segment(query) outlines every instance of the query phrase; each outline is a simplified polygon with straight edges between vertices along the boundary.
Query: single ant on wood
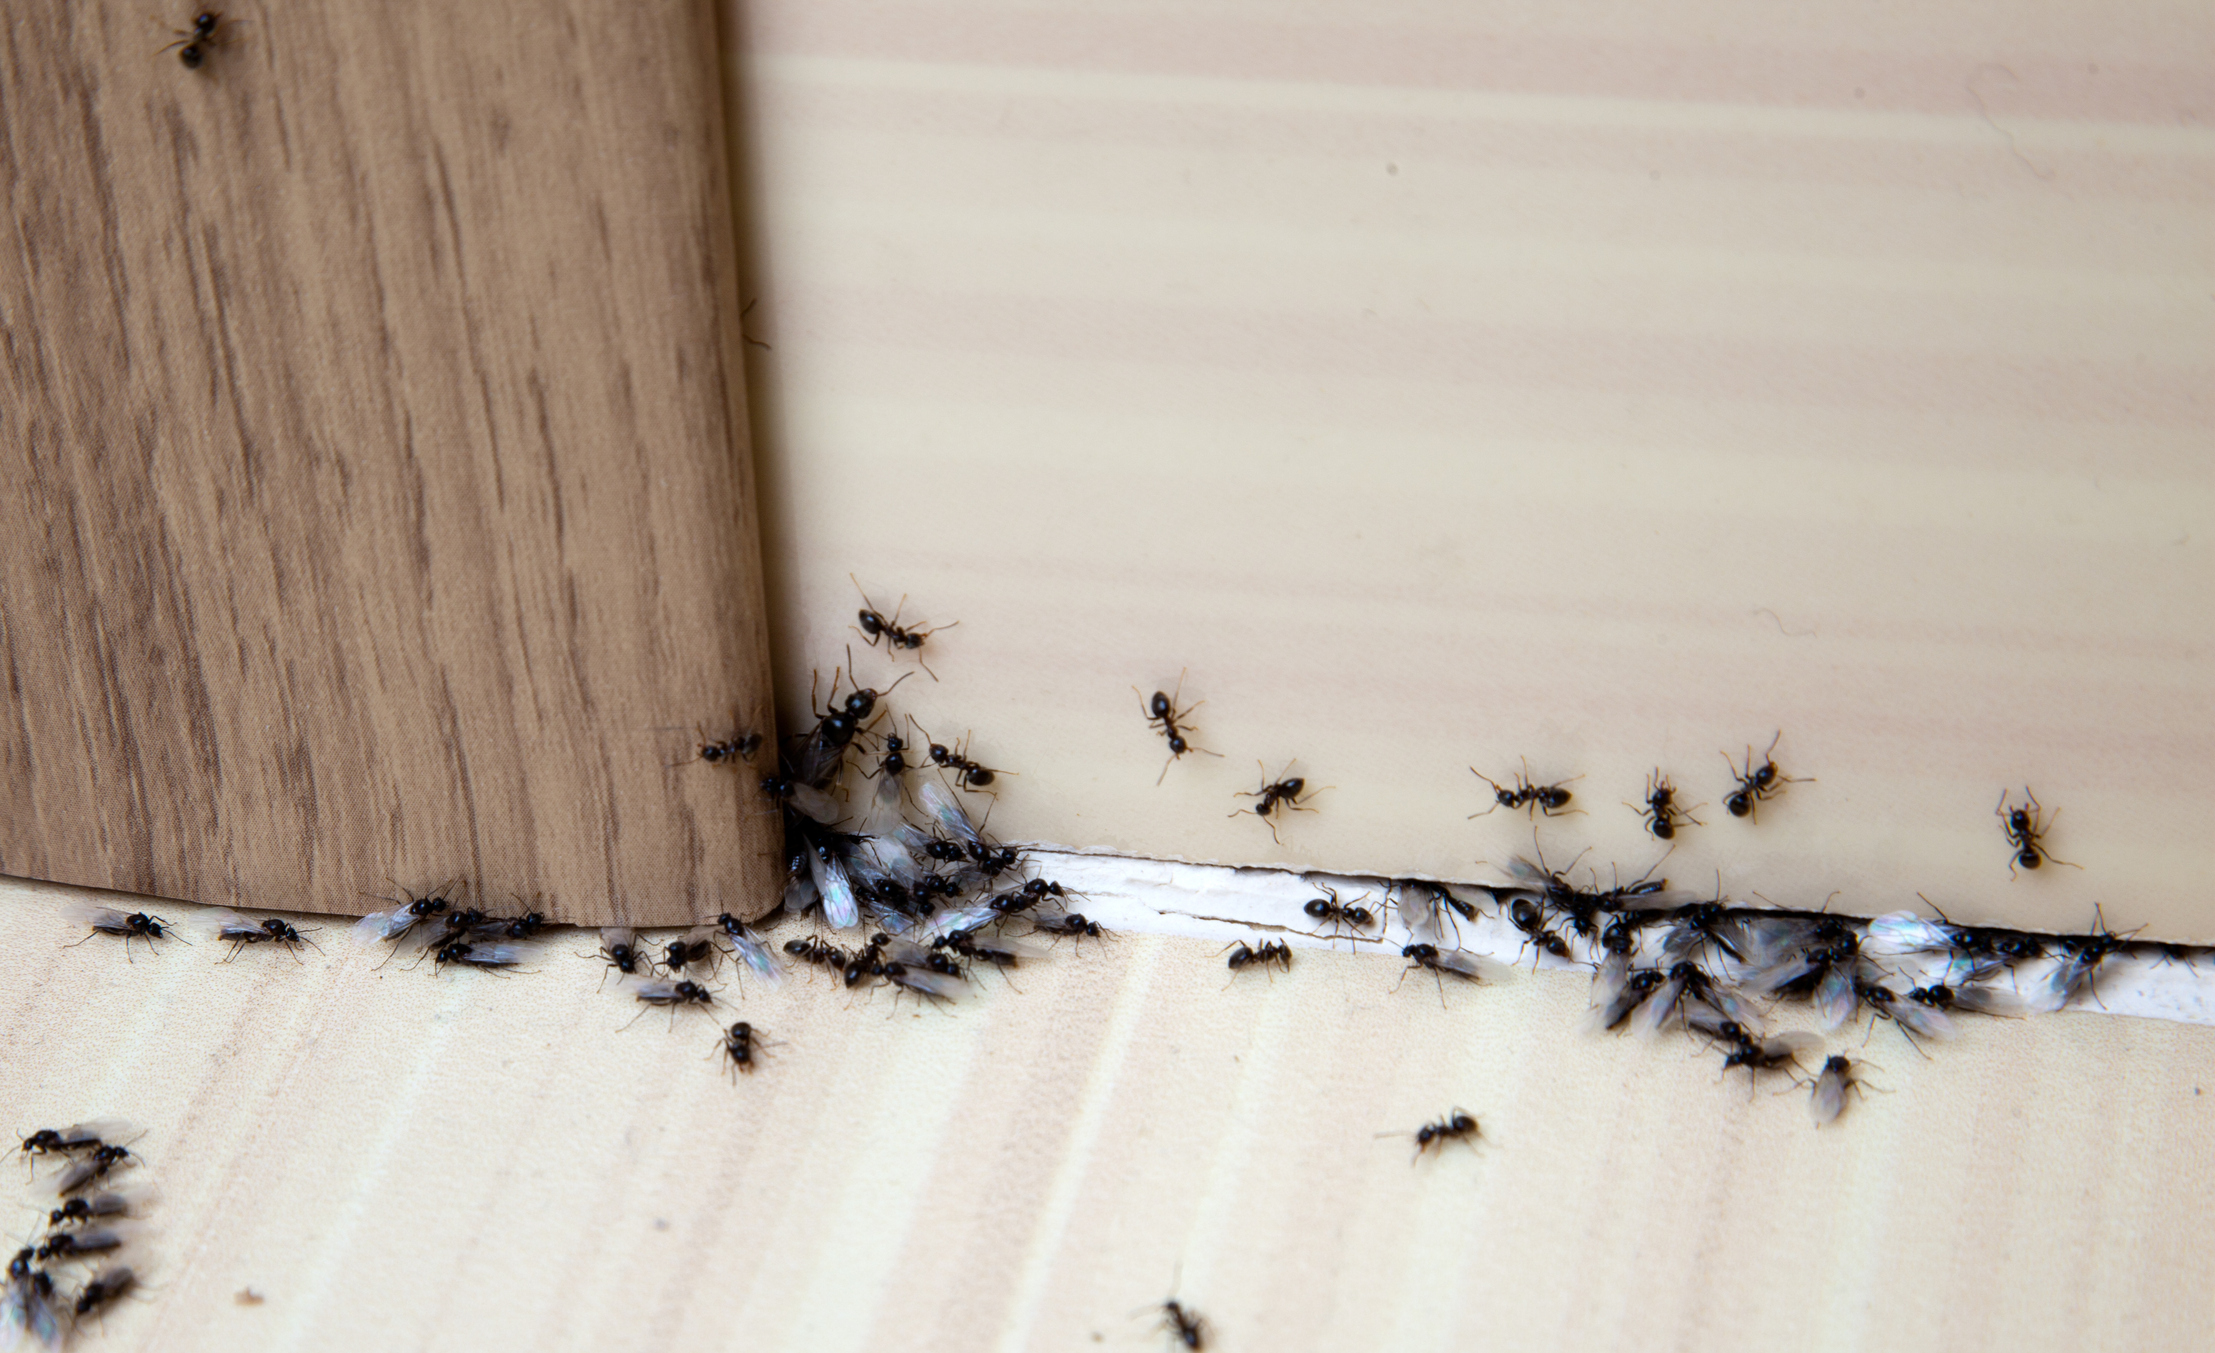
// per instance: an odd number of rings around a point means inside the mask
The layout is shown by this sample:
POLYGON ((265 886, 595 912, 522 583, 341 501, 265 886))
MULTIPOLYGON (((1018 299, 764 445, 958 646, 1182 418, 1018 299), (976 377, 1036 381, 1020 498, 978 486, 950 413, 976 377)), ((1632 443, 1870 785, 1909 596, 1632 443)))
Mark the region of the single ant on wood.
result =
POLYGON ((1493 807, 1469 817, 1485 816, 1504 807, 1510 809, 1531 809, 1551 816, 1583 811, 1568 808, 1572 795, 1564 786, 1582 777, 1550 785, 1537 785, 1529 780, 1527 759, 1520 774, 1516 774, 1513 788, 1505 787, 1471 767, 1471 772, 1491 786, 1496 800, 1493 807))
POLYGON ((1782 792, 1784 785, 1813 781, 1784 775, 1773 760, 1774 749, 1781 737, 1781 729, 1773 739, 1759 766, 1755 767, 1749 743, 1743 770, 1724 753, 1738 786, 1724 801, 1727 811, 1734 817, 1757 819, 1758 804, 1782 792))
MULTIPOLYGON (((1170 754, 1157 778, 1157 787, 1162 782, 1170 765, 1190 750, 1216 757, 1220 754, 1192 745, 1187 735, 1195 731, 1187 721, 1183 728, 1179 728, 1179 720, 1188 721, 1195 710, 1207 703, 1203 701, 1182 709, 1177 705, 1186 671, 1181 671, 1175 695, 1158 690, 1148 699, 1142 698, 1142 707, 1150 727, 1158 728, 1165 737, 1170 754)), ((1139 688, 1132 686, 1135 695, 1139 688)))
POLYGON ((921 657, 920 651, 928 638, 944 629, 958 627, 958 621, 928 629, 899 625, 899 617, 907 598, 903 595, 892 616, 888 620, 872 603, 854 575, 849 574, 865 605, 858 613, 858 629, 870 646, 876 647, 881 639, 889 650, 915 652, 919 665, 937 681, 935 674, 921 657))
POLYGON ((2049 825, 2045 819, 2042 807, 2026 785, 2023 806, 2010 806, 2011 791, 2004 791, 1995 812, 2002 822, 2004 834, 2015 851, 2010 867, 2011 878, 2018 866, 2025 869, 2038 869, 2045 860, 2077 869, 2082 867, 2054 856, 2043 847, 2042 839, 2049 825))
POLYGON ((203 11, 194 15, 189 29, 171 30, 176 39, 159 50, 164 53, 176 49, 180 63, 188 69, 195 70, 201 69, 208 51, 223 43, 218 31, 225 18, 221 12, 203 11))
MULTIPOLYGON (((1251 810, 1269 825, 1274 840, 1281 844, 1277 823, 1280 808, 1311 811, 1301 800, 1309 796, 1303 777, 1282 777, 1273 782, 1269 782, 1263 767, 1264 783, 1257 791, 1237 791, 1234 796, 1257 799, 1251 810)), ((1227 816, 1235 817, 1248 810, 1240 809, 1227 816)))
POLYGON ((1648 830, 1658 839, 1669 840, 1674 838, 1679 823, 1703 824, 1675 802, 1677 790, 1666 775, 1657 769, 1648 776, 1644 808, 1632 805, 1647 821, 1648 830))

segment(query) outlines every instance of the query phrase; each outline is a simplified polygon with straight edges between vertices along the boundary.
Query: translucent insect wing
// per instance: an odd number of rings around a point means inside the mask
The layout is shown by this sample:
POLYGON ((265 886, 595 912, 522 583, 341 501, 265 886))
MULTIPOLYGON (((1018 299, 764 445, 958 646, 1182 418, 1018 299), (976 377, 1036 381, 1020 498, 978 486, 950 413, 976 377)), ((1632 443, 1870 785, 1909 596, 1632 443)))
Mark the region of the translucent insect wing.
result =
POLYGON ((826 862, 819 850, 810 849, 807 854, 815 887, 822 900, 825 919, 834 929, 847 930, 858 928, 861 919, 859 903, 843 863, 835 859, 826 862))
POLYGON ((1761 1022, 1760 1012, 1730 987, 1711 982, 1706 988, 1702 1001, 1725 1018, 1737 1024, 1740 1028, 1750 1032, 1759 1029, 1761 1022))
POLYGON ((1766 997, 1805 978, 1815 970, 1815 960, 1804 951, 1788 955, 1742 981, 1741 986, 1747 993, 1759 997, 1766 997))
POLYGON ((4 1299, 0 1303, 0 1350, 13 1350, 20 1346, 26 1335, 35 1341, 33 1346, 50 1350, 59 1348, 63 1334, 53 1305, 26 1280, 9 1279, 4 1299))
POLYGON ((131 929, 128 915, 108 906, 83 903, 72 905, 69 912, 73 920, 104 933, 115 934, 129 934, 131 929))
POLYGON ((1826 1028, 1835 1030, 1851 1019, 1857 1007, 1858 998, 1851 974, 1845 964, 1831 964, 1818 982, 1814 995, 1816 1009, 1826 1028))
POLYGON ((1955 1008, 1971 1013, 1997 1017, 2021 1017, 2029 1012, 2029 1003, 2017 993, 2004 989, 1982 986, 1962 986, 1955 989, 1955 1008))
POLYGON ((389 909, 368 913, 353 924, 352 932, 357 942, 368 945, 395 940, 406 933, 419 919, 403 904, 389 909))
POLYGON ((258 940, 268 937, 260 924, 229 908, 217 908, 206 914, 206 919, 212 924, 214 936, 221 940, 258 940))
POLYGON ((927 815, 938 824, 945 835, 970 847, 981 847, 981 837, 965 811, 948 790, 934 778, 921 778, 917 791, 918 797, 927 815))
POLYGON ((749 970, 762 980, 773 983, 781 980, 783 973, 766 942, 748 928, 741 926, 737 931, 729 934, 734 950, 749 970))
POLYGON ((1802 917, 1745 917, 1738 922, 1737 939, 1743 961, 1750 967, 1765 973, 1788 961, 1813 941, 1814 923, 1802 917))
POLYGON ((1843 1110, 1849 1082, 1846 1073, 1826 1066, 1817 1076, 1811 1095, 1811 1115, 1818 1129, 1835 1121, 1843 1110))
POLYGON ((1763 1056, 1773 1061, 1780 1061, 1787 1058, 1806 1056, 1820 1048, 1822 1041, 1820 1036, 1808 1031, 1787 1031, 1767 1036, 1760 1045, 1763 1056))
POLYGON ((898 985, 936 999, 952 1000, 962 989, 959 979, 948 977, 918 966, 902 965, 902 970, 896 974, 887 974, 898 985))
POLYGON ((1862 946, 1863 951, 1879 956, 1900 956, 1912 954, 1949 951, 1953 945, 1952 935, 1940 925, 1908 911, 1899 911, 1876 917, 1868 923, 1862 946))
POLYGON ((1482 965, 1476 956, 1457 949, 1441 948, 1433 961, 1436 967, 1472 981, 1483 981, 1482 965))
POLYGON ((136 1134, 137 1128, 126 1120, 110 1118, 83 1121, 60 1130, 58 1134, 64 1146, 82 1147, 100 1144, 118 1145, 136 1134))
POLYGON ((1623 991, 1630 972, 1630 960, 1627 954, 1609 953, 1596 968, 1593 986, 1592 1003, 1595 1007, 1604 1008, 1612 1004, 1623 991))
POLYGON ((1684 983, 1682 976, 1672 975, 1665 979, 1637 1009, 1632 1018, 1632 1029, 1642 1036, 1650 1037, 1661 1031, 1676 1014, 1683 993, 1684 983))

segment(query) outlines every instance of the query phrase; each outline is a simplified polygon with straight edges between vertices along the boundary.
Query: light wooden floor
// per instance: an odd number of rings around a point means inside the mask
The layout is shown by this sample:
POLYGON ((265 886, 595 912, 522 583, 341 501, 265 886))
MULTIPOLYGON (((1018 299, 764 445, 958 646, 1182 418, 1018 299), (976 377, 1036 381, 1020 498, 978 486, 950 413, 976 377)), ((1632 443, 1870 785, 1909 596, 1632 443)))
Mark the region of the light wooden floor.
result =
POLYGON ((1 1097, 16 1132, 105 1113, 134 1119, 159 1201, 143 1252, 151 1291, 112 1318, 96 1346, 121 1349, 450 1348, 1049 1349, 1156 1346, 1137 1308, 1176 1292, 1215 1322, 1220 1348, 2197 1348, 2215 1311, 2206 1236, 2215 1030, 2086 1014, 1978 1025, 1927 1063, 1882 1031, 1866 1051, 1883 1088, 1818 1133, 1799 1093, 1748 1095, 1688 1044, 1583 1037, 1584 981, 1553 972, 1440 996, 1379 957, 1304 953, 1291 975, 1231 986, 1213 943, 1145 936, 1066 954, 955 1010, 927 1010, 801 980, 745 995, 734 1011, 782 1042, 756 1076, 734 1086, 715 1063, 709 1019, 638 1020, 576 937, 512 980, 382 967, 328 931, 320 959, 173 946, 130 962, 106 940, 70 949, 56 889, 0 887, 1 1097), (1480 1116, 1488 1144, 1410 1165, 1406 1131, 1458 1104, 1480 1116))

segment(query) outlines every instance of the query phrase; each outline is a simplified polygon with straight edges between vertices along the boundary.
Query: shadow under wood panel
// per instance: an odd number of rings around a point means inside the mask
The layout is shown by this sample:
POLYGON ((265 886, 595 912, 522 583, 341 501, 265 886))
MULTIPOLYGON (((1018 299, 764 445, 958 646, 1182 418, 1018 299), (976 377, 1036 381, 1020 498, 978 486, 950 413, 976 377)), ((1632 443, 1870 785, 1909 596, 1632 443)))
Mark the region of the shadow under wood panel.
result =
POLYGON ((233 12, 198 71, 181 65, 142 3, 50 3, 14 8, 0 38, 0 188, 10 234, 0 267, 0 427, 9 528, 0 544, 0 650, 8 684, 0 871, 192 900, 334 912, 368 911, 377 895, 457 881, 502 908, 519 894, 558 920, 664 923, 773 905, 774 817, 759 812, 750 777, 694 762, 695 732, 771 731, 767 655, 743 394, 713 11, 689 0, 486 6, 325 0, 233 12))

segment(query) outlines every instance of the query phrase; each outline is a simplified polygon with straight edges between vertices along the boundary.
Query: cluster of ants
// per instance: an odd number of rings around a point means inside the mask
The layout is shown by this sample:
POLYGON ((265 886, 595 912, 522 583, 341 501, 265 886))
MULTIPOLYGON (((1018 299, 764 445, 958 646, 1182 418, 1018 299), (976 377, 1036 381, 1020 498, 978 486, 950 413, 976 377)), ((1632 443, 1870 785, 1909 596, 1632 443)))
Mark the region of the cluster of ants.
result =
MULTIPOLYGON (((1750 745, 1742 764, 1722 753, 1736 783, 1723 802, 1732 817, 1758 821, 1758 806, 1783 792, 1788 784, 1813 782, 1783 774, 1773 756, 1781 731, 1756 765, 1750 745)), ((1494 794, 1494 805, 1470 817, 1486 816, 1503 808, 1553 816, 1582 812, 1569 806, 1574 795, 1567 787, 1582 776, 1554 784, 1537 784, 1529 778, 1527 761, 1510 785, 1504 785, 1472 767, 1470 772, 1486 782, 1494 794)), ((1706 825, 1692 815, 1704 804, 1686 808, 1678 799, 1679 790, 1665 772, 1657 768, 1648 775, 1645 792, 1639 803, 1625 803, 1645 820, 1647 830, 1658 840, 1673 840, 1683 825, 1706 825)))
MULTIPOLYGON (((295 954, 300 946, 318 947, 308 936, 316 929, 309 926, 307 933, 279 916, 253 920, 227 908, 209 908, 203 915, 212 938, 233 946, 223 961, 228 962, 246 947, 267 943, 295 954)), ((75 908, 76 917, 89 928, 81 944, 102 935, 123 939, 127 957, 131 940, 143 940, 151 950, 158 942, 174 939, 186 943, 174 924, 159 916, 143 911, 126 913, 104 905, 86 905, 75 908)))
MULTIPOLYGON (((2081 868, 2050 853, 2043 843, 2052 821, 2026 785, 2021 804, 2014 803, 2012 790, 2003 791, 1995 812, 2010 850, 2010 871, 2039 868, 2048 862, 2081 868)), ((1750 744, 1741 763, 1722 752, 1736 785, 1722 800, 1730 816, 1758 822, 1758 806, 1783 793, 1789 784, 1814 783, 1812 778, 1785 775, 1773 756, 1782 731, 1778 732, 1757 765, 1750 744)), ((1495 803, 1470 818, 1487 816, 1503 808, 1552 817, 1584 811, 1570 807, 1574 793, 1567 787, 1582 776, 1549 785, 1531 780, 1527 761, 1506 785, 1471 767, 1470 771, 1490 787, 1495 803)), ((1673 841, 1682 827, 1706 825, 1693 815, 1705 804, 1687 807, 1677 798, 1680 792, 1667 773, 1658 768, 1649 773, 1641 802, 1624 804, 1642 816, 1648 832, 1658 840, 1673 841)))
MULTIPOLYGON (((1273 839, 1281 843, 1280 825, 1285 810, 1313 811, 1306 801, 1321 790, 1310 790, 1304 777, 1290 775, 1290 764, 1272 779, 1264 763, 1256 762, 1262 769, 1261 785, 1254 791, 1236 791, 1234 797, 1256 800, 1250 805, 1234 810, 1229 816, 1234 818, 1250 812, 1269 826, 1273 839)), ((1159 690, 1140 700, 1149 727, 1163 735, 1170 754, 1157 778, 1158 787, 1170 766, 1190 751, 1215 756, 1221 755, 1197 746, 1189 736, 1195 732, 1190 716, 1207 702, 1179 707, 1184 676, 1181 672, 1175 694, 1159 690)))
POLYGON ((139 1157, 117 1139, 131 1134, 126 1124, 94 1121, 63 1128, 41 1128, 24 1137, 17 1148, 27 1159, 56 1161, 62 1168, 42 1182, 40 1207, 48 1214, 41 1236, 17 1250, 10 1261, 4 1295, 0 1295, 0 1347, 13 1348, 25 1338, 47 1351, 60 1348, 69 1334, 95 1320, 138 1285, 133 1268, 113 1261, 135 1235, 130 1219, 142 1214, 148 1195, 142 1190, 110 1187, 112 1177, 139 1164, 139 1157))
MULTIPOLYGON (((1588 965, 1595 974, 1588 1025, 1597 1032, 1654 1034, 1678 1028, 1719 1052, 1723 1072, 1788 1073, 1808 1091, 1817 1126, 1835 1121, 1862 1083, 1856 1062, 1841 1053, 1804 1066, 1822 1040, 1805 1031, 1767 1032, 1768 1016, 1783 1001, 1807 1001, 1827 1030, 1836 1031, 1861 1018, 1891 1024, 1912 1047, 1956 1036, 1959 1016, 2015 1017, 2098 999, 2098 975, 2116 957, 2192 963, 2197 951, 2173 945, 2142 944, 2108 929, 2100 916, 2088 934, 2055 937, 2002 928, 1964 926, 1902 910, 1865 921, 1820 911, 1732 907, 1720 895, 1703 899, 1653 879, 1605 888, 1578 885, 1561 872, 1519 857, 1508 866, 1513 881, 1498 886, 1389 880, 1382 905, 1347 904, 1331 886, 1304 904, 1304 915, 1327 928, 1316 936, 1383 943, 1389 916, 1408 932, 1400 951, 1408 973, 1428 973, 1438 985, 1483 982, 1486 967, 1462 945, 1462 929, 1500 922, 1520 938, 1520 952, 1588 965)), ((1226 960, 1231 972, 1292 963, 1288 945, 1237 943, 1226 960)), ((1453 1138, 1436 1123, 1418 1147, 1453 1138)))

